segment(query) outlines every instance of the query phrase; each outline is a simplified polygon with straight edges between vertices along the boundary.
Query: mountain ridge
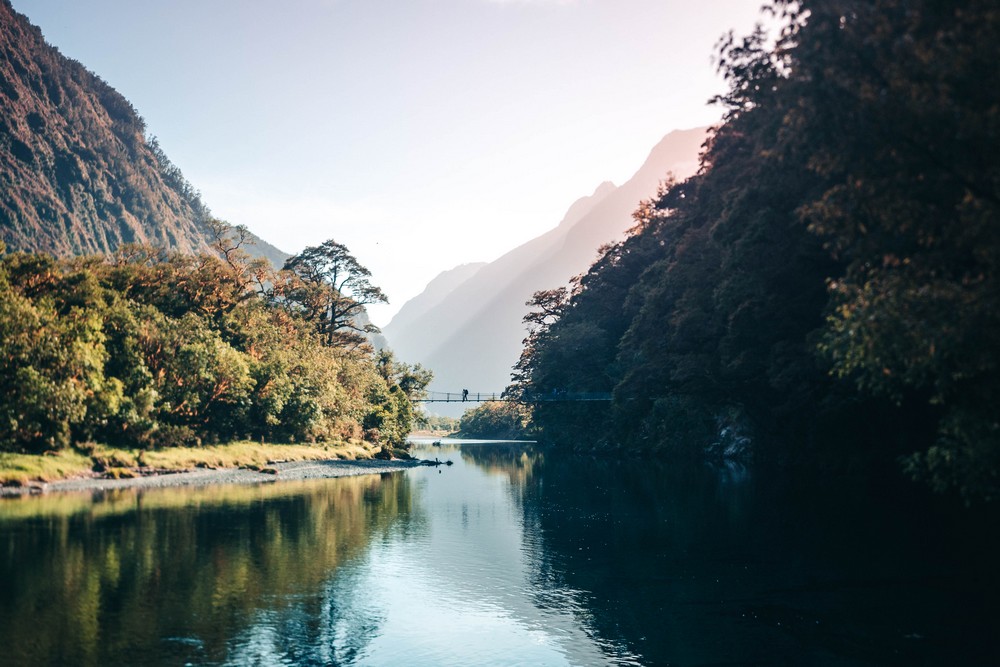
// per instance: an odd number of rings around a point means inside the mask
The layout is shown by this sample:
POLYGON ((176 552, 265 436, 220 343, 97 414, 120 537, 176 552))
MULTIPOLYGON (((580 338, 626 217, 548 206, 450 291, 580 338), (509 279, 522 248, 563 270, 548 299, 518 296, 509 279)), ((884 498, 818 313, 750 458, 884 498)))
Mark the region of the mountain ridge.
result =
POLYGON ((660 182, 671 172, 680 179, 697 171, 699 152, 709 129, 704 127, 670 132, 651 151, 637 172, 619 188, 604 182, 591 194, 572 203, 561 223, 483 267, 444 299, 405 327, 392 322, 385 327, 386 337, 398 356, 407 361, 421 363, 436 373, 431 389, 452 392, 467 388, 477 391, 498 391, 507 385, 512 365, 517 361, 525 331, 521 320, 528 309, 525 304, 535 291, 567 284, 572 277, 586 270, 596 258, 599 246, 622 238, 633 224, 632 213, 643 199, 653 197, 660 182))
POLYGON ((429 310, 435 307, 443 300, 456 288, 467 280, 476 272, 488 263, 478 262, 459 265, 453 268, 441 272, 430 281, 421 293, 407 301, 393 317, 383 330, 389 330, 391 326, 400 329, 404 329, 419 319, 429 310))
MULTIPOLYGON (((450 322, 455 319, 448 314, 464 313, 470 316, 480 313, 482 305, 479 291, 475 286, 468 288, 469 280, 474 278, 483 283, 499 290, 503 288, 516 277, 515 267, 519 264, 523 264, 525 255, 539 255, 550 245, 556 244, 566 228, 573 225, 610 191, 602 185, 591 195, 581 197, 572 204, 558 226, 535 238, 511 250, 492 262, 486 263, 465 281, 453 287, 447 296, 406 326, 401 325, 397 315, 384 329, 384 334, 397 354, 404 359, 415 359, 438 338, 441 329, 435 323, 450 322)), ((399 312, 407 308, 408 301, 399 312)))
MULTIPOLYGON (((12 250, 43 252, 59 256, 108 253, 124 243, 137 242, 189 253, 209 251, 209 211, 192 185, 162 151, 154 137, 147 137, 145 122, 125 97, 78 61, 68 58, 45 40, 41 30, 13 8, 8 0, 0 0, 0 229, 0 239, 12 250)), ((255 235, 248 251, 280 267, 288 255, 255 235)))

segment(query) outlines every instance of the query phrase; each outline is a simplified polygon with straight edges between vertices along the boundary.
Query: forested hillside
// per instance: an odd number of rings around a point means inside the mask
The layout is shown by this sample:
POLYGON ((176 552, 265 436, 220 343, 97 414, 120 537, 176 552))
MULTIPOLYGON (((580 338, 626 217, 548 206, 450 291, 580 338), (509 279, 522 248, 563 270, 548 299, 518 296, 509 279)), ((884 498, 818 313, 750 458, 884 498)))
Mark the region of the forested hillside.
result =
POLYGON ((721 43, 718 62, 730 89, 718 99, 728 111, 713 136, 698 175, 670 186, 639 208, 630 238, 609 248, 569 292, 557 289, 536 294, 530 334, 518 368, 514 391, 614 391, 614 401, 606 411, 555 403, 539 405, 534 417, 549 436, 577 446, 653 450, 676 457, 726 456, 840 465, 895 463, 939 489, 958 489, 968 497, 992 497, 1000 488, 1000 286, 997 272, 1000 255, 1000 9, 993 1, 774 1, 770 6, 787 25, 775 45, 761 32, 721 43))
MULTIPOLYGON (((8 0, 0 0, 0 238, 12 250, 45 252, 61 256, 110 252, 123 243, 137 242, 193 253, 209 249, 208 212, 195 190, 161 150, 155 138, 146 136, 146 125, 130 102, 102 79, 46 43, 39 29, 13 10, 8 0)), ((252 251, 280 266, 287 255, 258 239, 252 251)))

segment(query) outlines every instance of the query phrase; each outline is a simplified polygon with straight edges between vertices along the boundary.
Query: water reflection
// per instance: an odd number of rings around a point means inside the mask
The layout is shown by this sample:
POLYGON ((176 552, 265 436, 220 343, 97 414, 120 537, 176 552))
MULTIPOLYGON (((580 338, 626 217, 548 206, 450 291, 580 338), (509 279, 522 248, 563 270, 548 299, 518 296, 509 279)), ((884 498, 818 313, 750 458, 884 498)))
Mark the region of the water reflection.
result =
POLYGON ((702 467, 680 471, 650 462, 567 459, 532 444, 448 442, 422 445, 421 456, 453 461, 454 465, 389 475, 254 486, 24 499, 0 503, 0 662, 15 664, 430 665, 999 664, 995 630, 999 627, 996 539, 915 497, 843 483, 789 485, 756 470, 702 467))
POLYGON ((984 517, 952 512, 912 490, 850 486, 848 480, 790 482, 770 473, 708 466, 680 470, 652 462, 570 459, 547 455, 541 474, 532 475, 521 498, 528 525, 535 584, 544 606, 551 592, 582 591, 576 601, 588 611, 584 622, 604 646, 624 646, 644 664, 977 665, 1000 664, 998 597, 1000 581, 995 565, 1000 548, 984 517))
POLYGON ((0 642, 12 664, 69 664, 73 665, 215 663, 227 661, 233 638, 249 632, 260 655, 265 638, 254 629, 275 625, 260 622, 262 613, 306 620, 320 616, 316 593, 342 565, 361 556, 372 539, 387 532, 412 510, 407 477, 394 475, 254 486, 162 490, 91 496, 69 495, 15 500, 0 504, 0 585, 0 642))
POLYGON ((366 586, 366 604, 385 613, 382 631, 358 662, 373 665, 590 665, 615 664, 580 624, 582 609, 569 594, 564 605, 539 608, 530 575, 532 554, 526 549, 524 514, 521 505, 513 501, 512 492, 523 490, 523 484, 511 484, 511 480, 523 479, 533 457, 520 457, 524 449, 487 444, 481 449, 446 442, 441 448, 423 450, 422 454, 455 462, 454 467, 411 471, 415 504, 426 518, 425 530, 408 541, 386 541, 373 546, 360 575, 366 586))

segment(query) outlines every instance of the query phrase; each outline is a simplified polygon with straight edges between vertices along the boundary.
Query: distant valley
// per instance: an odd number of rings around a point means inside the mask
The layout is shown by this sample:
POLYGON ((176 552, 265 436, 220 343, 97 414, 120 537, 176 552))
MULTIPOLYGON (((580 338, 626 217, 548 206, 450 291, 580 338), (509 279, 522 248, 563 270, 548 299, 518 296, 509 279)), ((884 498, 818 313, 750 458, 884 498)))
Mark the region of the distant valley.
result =
MULTIPOLYGON (((11 251, 46 252, 59 256, 112 252, 123 243, 137 242, 193 253, 208 249, 206 220, 212 215, 195 189, 163 152, 130 102, 101 78, 44 41, 43 34, 5 0, 0 0, 0 181, 0 238, 11 251)), ((499 391, 505 387, 522 345, 525 303, 535 291, 563 285, 590 266, 600 245, 622 238, 640 201, 656 195, 657 184, 671 173, 680 180, 695 172, 706 127, 668 133, 633 177, 621 186, 606 182, 571 205, 562 221, 553 229, 488 264, 464 264, 441 273, 423 292, 403 306, 383 332, 399 360, 422 364, 436 373, 432 391, 499 391)), ((288 254, 255 237, 256 244, 248 250, 280 267, 288 254)), ((375 335, 371 341, 378 347, 386 346, 386 339, 375 335)), ((461 405, 440 412, 458 415, 461 405)))
MULTIPOLYGON (((655 196, 659 183, 671 173, 680 180, 698 171, 700 149, 707 135, 708 127, 670 132, 653 150, 634 176, 620 187, 605 181, 593 193, 574 202, 559 225, 486 265, 465 265, 445 272, 432 281, 422 294, 408 302, 383 330, 397 356, 409 362, 418 362, 435 371, 431 390, 456 392, 464 388, 485 392, 500 391, 509 383, 511 368, 517 360, 525 333, 522 319, 528 309, 525 304, 535 291, 566 285, 572 277, 587 270, 601 245, 620 239, 633 224, 632 214, 642 200, 655 196)), ((462 412, 462 404, 432 404, 433 411, 454 416, 462 412)))

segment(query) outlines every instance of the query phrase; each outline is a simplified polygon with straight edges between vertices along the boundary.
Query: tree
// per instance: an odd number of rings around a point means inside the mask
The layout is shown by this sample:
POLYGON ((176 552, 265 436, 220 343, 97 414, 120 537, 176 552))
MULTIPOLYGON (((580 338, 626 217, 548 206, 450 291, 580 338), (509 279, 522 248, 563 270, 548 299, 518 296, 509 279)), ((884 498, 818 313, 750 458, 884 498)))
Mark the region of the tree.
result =
POLYGON ((941 415, 936 444, 910 457, 908 467, 940 489, 955 488, 970 497, 1000 495, 1000 423, 996 407, 1000 396, 1000 175, 1000 134, 995 130, 1000 119, 1000 7, 991 0, 924 1, 880 0, 873 2, 804 3, 809 14, 794 61, 801 94, 787 121, 807 144, 809 168, 823 177, 829 186, 802 205, 803 218, 847 264, 846 276, 830 282, 832 305, 821 347, 837 376, 851 380, 865 394, 884 397, 923 412, 941 415))
POLYGON ((493 438, 508 438, 521 437, 529 434, 531 419, 530 410, 525 404, 512 401, 487 401, 476 407, 467 409, 462 416, 460 422, 460 430, 462 435, 466 437, 493 438))
POLYGON ((541 344, 546 337, 551 326, 559 320, 568 305, 568 290, 564 287, 553 289, 536 291, 525 305, 533 308, 522 319, 528 330, 528 336, 522 341, 523 347, 520 357, 513 370, 511 385, 505 393, 516 397, 524 393, 533 381, 533 371, 538 368, 537 355, 541 344))
POLYGON ((383 350, 376 353, 374 361, 376 370, 388 392, 384 392, 381 387, 373 387, 369 401, 375 408, 365 417, 365 429, 378 429, 381 438, 394 447, 403 447, 406 443, 405 439, 418 417, 412 403, 424 395, 426 387, 432 379, 432 373, 418 364, 412 365, 396 361, 392 351, 383 350))
POLYGON ((233 225, 211 217, 207 223, 210 232, 211 246, 218 254, 228 268, 235 298, 241 301, 256 295, 263 296, 268 293, 268 284, 273 283, 274 275, 270 263, 266 258, 252 258, 245 248, 255 244, 254 238, 245 225, 233 225))
MULTIPOLYGON (((938 488, 986 498, 1000 494, 1000 357, 1000 168, 997 163, 1000 77, 1000 8, 988 0, 831 0, 774 0, 768 7, 786 23, 773 47, 760 29, 743 40, 730 35, 721 42, 719 64, 730 90, 716 99, 727 107, 725 120, 708 142, 699 175, 660 193, 628 239, 602 255, 572 293, 558 320, 529 337, 521 369, 528 383, 537 387, 596 381, 603 370, 614 386, 615 417, 603 425, 611 437, 655 449, 671 438, 698 455, 733 414, 762 432, 760 453, 783 460, 889 462, 907 453, 906 468, 938 488)), ((590 415, 590 431, 599 431, 598 415, 590 415)), ((547 427, 544 410, 536 409, 536 421, 547 427)))
POLYGON ((424 397, 426 388, 433 379, 433 373, 419 364, 409 364, 402 362, 397 362, 393 353, 389 350, 381 350, 375 356, 375 367, 389 386, 397 385, 410 400, 416 400, 424 397))
MULTIPOLYGON (((65 276, 57 263, 50 258, 16 254, 5 256, 0 264, 0 449, 39 451, 66 447, 72 443, 75 435, 90 431, 109 415, 117 411, 122 395, 122 383, 105 375, 106 354, 101 323, 103 305, 99 287, 85 276, 65 276), (61 293, 58 299, 52 299, 52 292, 61 293)), ((0 255, 5 249, 0 241, 0 255)))
POLYGON ((358 319, 367 305, 389 302, 381 289, 370 282, 371 272, 357 261, 344 245, 329 240, 320 245, 309 247, 287 260, 282 273, 284 279, 277 292, 313 324, 327 346, 342 345, 356 347, 365 341, 364 334, 378 333, 379 329, 371 324, 361 324, 358 319))
POLYGON ((244 421, 254 383, 246 357, 223 340, 219 333, 204 320, 193 313, 189 313, 180 318, 166 318, 152 310, 140 326, 139 343, 145 357, 145 363, 155 381, 155 389, 161 400, 158 417, 165 424, 202 430, 214 437, 226 437, 244 421))

